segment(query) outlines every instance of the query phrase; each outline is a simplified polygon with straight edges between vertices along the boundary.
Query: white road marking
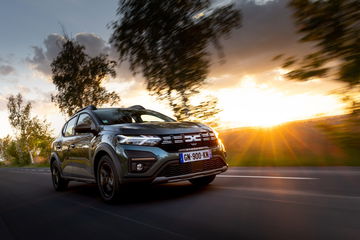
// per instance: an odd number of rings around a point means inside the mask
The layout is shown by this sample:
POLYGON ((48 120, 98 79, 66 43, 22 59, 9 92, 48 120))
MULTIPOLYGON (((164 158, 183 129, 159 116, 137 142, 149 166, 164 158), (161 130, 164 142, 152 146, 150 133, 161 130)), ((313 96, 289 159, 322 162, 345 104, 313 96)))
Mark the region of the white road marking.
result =
POLYGON ((251 178, 268 179, 283 179, 300 180, 315 180, 320 178, 303 177, 297 177, 279 176, 260 176, 242 175, 217 175, 217 177, 232 178, 251 178))
MULTIPOLYGON (((298 180, 316 180, 320 178, 306 177, 302 177, 282 176, 274 176, 256 175, 217 175, 217 177, 230 178, 244 178, 271 179, 279 179, 298 180)), ((17 170, 13 170, 10 172, 19 173, 24 173, 24 172, 32 174, 49 174, 51 173, 50 170, 46 169, 15 169, 17 170)))

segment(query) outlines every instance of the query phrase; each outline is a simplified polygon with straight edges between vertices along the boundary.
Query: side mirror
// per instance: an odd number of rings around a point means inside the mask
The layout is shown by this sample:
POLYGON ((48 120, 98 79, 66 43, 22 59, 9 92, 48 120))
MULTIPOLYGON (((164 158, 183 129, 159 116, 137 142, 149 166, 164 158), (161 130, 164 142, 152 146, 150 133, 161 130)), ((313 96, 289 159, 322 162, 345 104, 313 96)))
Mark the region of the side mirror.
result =
POLYGON ((90 133, 97 134, 97 130, 94 128, 88 125, 77 125, 76 127, 75 125, 74 131, 77 133, 90 133))

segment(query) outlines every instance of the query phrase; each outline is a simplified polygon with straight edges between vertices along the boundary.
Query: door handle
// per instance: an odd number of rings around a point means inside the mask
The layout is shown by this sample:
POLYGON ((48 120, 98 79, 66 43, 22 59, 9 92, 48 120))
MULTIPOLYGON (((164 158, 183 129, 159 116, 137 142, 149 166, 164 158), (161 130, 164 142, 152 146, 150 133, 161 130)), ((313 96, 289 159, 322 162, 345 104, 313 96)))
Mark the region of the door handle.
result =
POLYGON ((75 148, 75 144, 70 144, 70 148, 75 148))

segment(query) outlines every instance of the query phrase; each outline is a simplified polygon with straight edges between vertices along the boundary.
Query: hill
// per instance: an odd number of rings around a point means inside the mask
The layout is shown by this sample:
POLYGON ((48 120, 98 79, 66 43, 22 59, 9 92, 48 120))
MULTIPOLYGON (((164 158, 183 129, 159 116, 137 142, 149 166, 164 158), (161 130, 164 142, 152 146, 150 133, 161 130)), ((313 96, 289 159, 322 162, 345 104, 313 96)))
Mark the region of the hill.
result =
POLYGON ((360 165, 360 151, 350 151, 347 146, 342 145, 331 136, 328 132, 324 131, 324 125, 329 128, 343 124, 347 117, 344 115, 340 116, 329 117, 291 122, 270 128, 243 128, 231 129, 220 131, 220 136, 226 147, 228 154, 228 158, 230 166, 325 166, 360 165))

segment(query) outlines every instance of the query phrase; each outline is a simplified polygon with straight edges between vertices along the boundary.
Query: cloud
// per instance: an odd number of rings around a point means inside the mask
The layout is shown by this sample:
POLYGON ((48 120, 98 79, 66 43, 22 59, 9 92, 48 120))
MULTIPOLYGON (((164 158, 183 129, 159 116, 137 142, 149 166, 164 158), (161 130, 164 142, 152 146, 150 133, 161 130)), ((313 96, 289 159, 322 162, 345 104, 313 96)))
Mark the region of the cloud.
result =
POLYGON ((4 111, 7 110, 7 98, 5 96, 1 95, 0 96, 0 111, 4 111))
POLYGON ((0 65, 0 75, 8 75, 15 72, 15 71, 14 67, 13 67, 9 65, 0 65))
POLYGON ((64 37, 58 34, 51 34, 47 36, 47 38, 43 41, 45 47, 43 48, 38 46, 34 46, 32 47, 34 52, 32 53, 34 54, 32 58, 27 58, 26 61, 37 71, 44 74, 45 75, 49 75, 51 74, 51 70, 50 65, 53 60, 58 54, 61 50, 62 45, 65 41, 64 37))
MULTIPOLYGON (((33 56, 25 60, 31 65, 33 69, 47 76, 51 74, 50 64, 54 60, 61 50, 62 46, 65 41, 64 36, 56 33, 47 36, 43 42, 44 46, 33 46, 33 56)), ((85 53, 92 57, 102 54, 109 54, 111 47, 106 42, 106 41, 99 36, 93 33, 78 33, 74 36, 74 40, 85 47, 85 53)))
POLYGON ((99 36, 93 33, 79 33, 75 35, 75 40, 79 43, 85 47, 85 50, 88 55, 92 57, 97 56, 101 54, 109 54, 110 48, 110 47, 106 42, 106 41, 99 36))
MULTIPOLYGON (((15 73, 15 69, 10 62, 12 61, 6 60, 0 57, 0 75, 6 76, 7 75, 12 74, 10 73, 15 73)), ((11 57, 10 58, 11 60, 11 57)))
POLYGON ((216 54, 212 55, 213 64, 210 73, 210 77, 215 78, 222 78, 221 76, 232 74, 233 78, 217 82, 217 87, 229 87, 237 83, 242 76, 256 73, 269 71, 280 66, 280 62, 271 61, 273 57, 282 53, 289 55, 300 55, 309 51, 311 45, 305 44, 298 44, 299 34, 297 36, 290 9, 287 6, 287 1, 265 1, 261 4, 251 1, 239 1, 235 4, 242 12, 243 16, 242 27, 232 33, 229 39, 222 41, 225 55, 225 64, 219 64, 216 58, 216 54))

